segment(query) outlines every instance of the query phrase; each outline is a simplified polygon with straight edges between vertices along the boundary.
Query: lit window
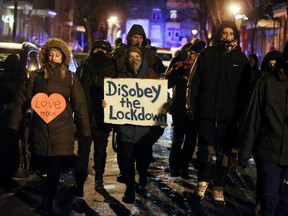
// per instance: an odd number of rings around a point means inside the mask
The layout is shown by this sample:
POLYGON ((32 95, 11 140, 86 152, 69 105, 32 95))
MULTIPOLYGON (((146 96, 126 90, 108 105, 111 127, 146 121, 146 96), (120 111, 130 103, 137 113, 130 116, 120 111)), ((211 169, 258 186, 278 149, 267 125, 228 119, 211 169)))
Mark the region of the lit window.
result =
POLYGON ((170 13, 170 18, 173 19, 177 19, 177 10, 171 10, 170 13))

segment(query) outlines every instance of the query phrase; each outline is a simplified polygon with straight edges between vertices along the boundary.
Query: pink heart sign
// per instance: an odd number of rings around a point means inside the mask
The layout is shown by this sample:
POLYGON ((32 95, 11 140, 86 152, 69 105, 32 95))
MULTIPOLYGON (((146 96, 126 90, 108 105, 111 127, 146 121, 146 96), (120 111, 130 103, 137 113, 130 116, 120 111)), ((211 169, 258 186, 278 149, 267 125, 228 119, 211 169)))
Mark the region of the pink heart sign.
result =
POLYGON ((31 101, 31 105, 33 109, 47 124, 57 117, 58 115, 62 113, 66 106, 66 102, 65 98, 61 95, 56 93, 52 94, 48 97, 48 95, 44 93, 38 93, 33 97, 31 101))

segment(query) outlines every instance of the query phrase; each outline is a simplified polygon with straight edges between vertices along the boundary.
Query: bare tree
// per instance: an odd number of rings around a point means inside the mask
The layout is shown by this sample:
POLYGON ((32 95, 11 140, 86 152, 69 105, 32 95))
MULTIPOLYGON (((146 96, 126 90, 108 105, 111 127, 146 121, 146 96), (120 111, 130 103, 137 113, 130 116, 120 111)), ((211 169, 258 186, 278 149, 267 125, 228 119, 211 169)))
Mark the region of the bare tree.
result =
POLYGON ((116 0, 118 1, 110 0, 75 0, 77 8, 78 19, 79 23, 85 27, 85 38, 87 42, 87 50, 85 51, 90 50, 92 45, 92 41, 96 39, 106 39, 107 29, 107 19, 109 15, 115 11, 122 13, 123 9, 122 8, 124 5, 123 0, 116 0), (96 38, 93 38, 93 33, 96 32, 95 35, 96 38), (95 28, 92 32, 92 27, 95 28))

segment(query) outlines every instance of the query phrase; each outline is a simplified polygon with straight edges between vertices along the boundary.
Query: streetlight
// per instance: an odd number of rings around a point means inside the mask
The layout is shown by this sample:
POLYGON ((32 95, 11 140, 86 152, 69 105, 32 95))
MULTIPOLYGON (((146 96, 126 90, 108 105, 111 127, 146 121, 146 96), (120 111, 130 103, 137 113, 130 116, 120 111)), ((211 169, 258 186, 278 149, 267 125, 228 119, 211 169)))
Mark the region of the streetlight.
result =
POLYGON ((198 30, 196 29, 192 29, 191 34, 192 32, 193 37, 197 37, 196 36, 198 32, 198 30))
POLYGON ((114 30, 113 28, 115 24, 118 27, 117 25, 118 19, 116 16, 112 16, 107 20, 108 24, 107 39, 110 43, 111 44, 115 43, 114 42, 114 30))
POLYGON ((240 12, 240 9, 239 5, 235 4, 231 4, 233 5, 230 5, 230 10, 233 14, 234 16, 240 12))

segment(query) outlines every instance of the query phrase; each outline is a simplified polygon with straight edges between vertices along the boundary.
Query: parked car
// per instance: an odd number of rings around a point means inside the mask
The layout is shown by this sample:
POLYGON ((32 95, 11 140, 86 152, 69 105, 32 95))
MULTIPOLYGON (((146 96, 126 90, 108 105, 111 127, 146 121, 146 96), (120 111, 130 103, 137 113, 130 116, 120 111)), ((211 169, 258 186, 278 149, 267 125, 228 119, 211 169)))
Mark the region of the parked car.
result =
POLYGON ((33 44, 28 42, 20 43, 16 43, 0 42, 0 92, 1 90, 0 99, 0 168, 1 178, 8 178, 14 175, 17 169, 18 171, 19 160, 22 161, 24 155, 30 157, 26 154, 22 154, 22 152, 27 152, 24 146, 25 145, 13 146, 13 143, 9 143, 8 136, 9 132, 8 128, 11 105, 17 95, 21 85, 29 76, 31 71, 39 69, 40 65, 37 58, 39 50, 37 46, 33 44), (19 155, 18 152, 21 152, 19 155))
POLYGON ((161 58, 163 63, 166 68, 168 67, 173 56, 173 52, 169 50, 160 48, 158 48, 156 53, 158 57, 159 56, 161 58))

